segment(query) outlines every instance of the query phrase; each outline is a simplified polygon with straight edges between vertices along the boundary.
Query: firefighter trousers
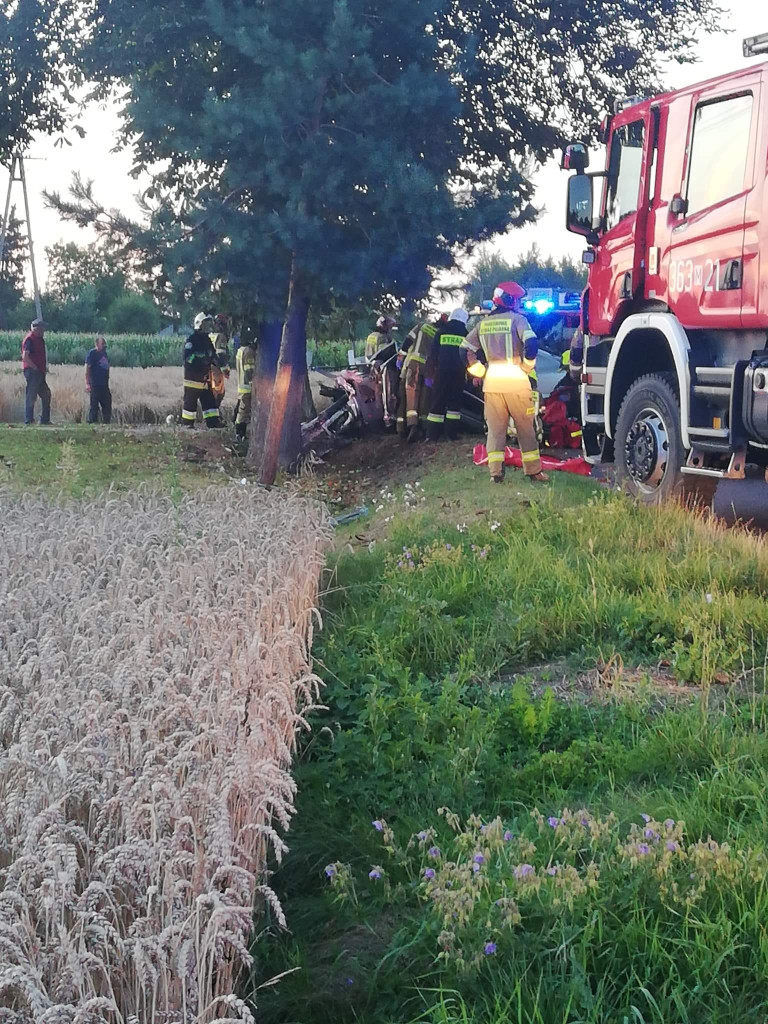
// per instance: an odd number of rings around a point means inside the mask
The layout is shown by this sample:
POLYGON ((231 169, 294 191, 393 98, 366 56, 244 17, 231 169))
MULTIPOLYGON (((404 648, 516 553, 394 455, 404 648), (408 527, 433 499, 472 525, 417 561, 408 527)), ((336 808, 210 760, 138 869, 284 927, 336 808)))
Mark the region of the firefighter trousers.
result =
POLYGON ((458 349, 452 351, 447 359, 441 352, 428 421, 428 436, 430 440, 438 440, 444 430, 448 439, 454 439, 458 434, 461 422, 461 413, 462 399, 466 376, 465 366, 458 349))
POLYGON ((530 476, 540 473, 542 469, 538 444, 535 429, 535 408, 532 390, 529 382, 525 380, 501 393, 485 393, 485 416, 487 427, 487 450, 491 477, 502 477, 504 473, 504 454, 510 417, 514 420, 525 473, 530 476))
POLYGON ((198 386, 193 386, 189 382, 185 382, 183 402, 182 419, 184 426, 193 427, 197 414, 198 400, 201 406, 204 422, 208 428, 221 426, 218 404, 212 390, 208 385, 198 386))
POLYGON ((426 430, 428 413, 430 408, 432 389, 427 386, 424 373, 424 369, 421 364, 411 363, 405 370, 400 379, 398 400, 397 423, 398 434, 403 437, 407 436, 412 427, 419 426, 426 430))

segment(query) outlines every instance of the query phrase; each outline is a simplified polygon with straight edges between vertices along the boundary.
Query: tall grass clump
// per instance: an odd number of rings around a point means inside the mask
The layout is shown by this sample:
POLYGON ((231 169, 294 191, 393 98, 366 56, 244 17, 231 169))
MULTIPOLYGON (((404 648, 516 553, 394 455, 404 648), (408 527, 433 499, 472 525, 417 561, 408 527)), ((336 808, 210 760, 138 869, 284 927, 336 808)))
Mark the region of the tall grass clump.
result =
POLYGON ((11 1022, 204 1022, 214 1019, 252 1020, 251 1010, 234 995, 237 972, 249 962, 254 905, 280 921, 283 915, 269 883, 268 862, 279 861, 286 846, 277 830, 289 828, 295 789, 289 772, 295 737, 318 694, 309 656, 326 532, 322 507, 310 500, 231 486, 170 498, 140 492, 129 499, 102 498, 82 505, 0 495, 0 883, 0 1020, 11 1022))

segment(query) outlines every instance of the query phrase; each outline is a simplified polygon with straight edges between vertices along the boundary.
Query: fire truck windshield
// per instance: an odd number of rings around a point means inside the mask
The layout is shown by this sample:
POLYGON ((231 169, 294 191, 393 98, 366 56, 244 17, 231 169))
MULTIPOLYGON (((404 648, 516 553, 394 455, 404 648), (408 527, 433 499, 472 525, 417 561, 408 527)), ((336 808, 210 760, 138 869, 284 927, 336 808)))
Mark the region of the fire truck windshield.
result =
POLYGON ((608 173, 606 212, 606 229, 610 230, 624 218, 636 212, 638 208, 645 128, 643 120, 616 129, 613 134, 611 144, 608 173))

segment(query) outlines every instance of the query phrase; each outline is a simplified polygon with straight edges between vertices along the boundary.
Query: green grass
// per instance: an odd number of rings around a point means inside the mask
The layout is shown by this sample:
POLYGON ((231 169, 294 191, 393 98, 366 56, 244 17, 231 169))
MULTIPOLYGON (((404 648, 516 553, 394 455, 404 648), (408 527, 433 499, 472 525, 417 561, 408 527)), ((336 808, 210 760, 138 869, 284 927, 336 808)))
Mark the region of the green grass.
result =
POLYGON ((40 490, 51 495, 62 494, 69 497, 80 498, 109 489, 117 492, 131 490, 141 483, 155 484, 164 488, 188 488, 212 481, 211 470, 219 467, 213 464, 207 470, 183 459, 183 440, 170 431, 136 433, 119 429, 83 425, 64 428, 28 428, 0 425, 0 485, 17 491, 40 490))
POLYGON ((289 837, 292 851, 272 882, 284 904, 292 934, 259 941, 253 987, 284 971, 299 969, 257 997, 269 1020, 307 1024, 468 1021, 486 1024, 573 1022, 765 1021, 768 1000, 768 942, 765 935, 768 748, 764 664, 768 632, 768 552, 761 541, 724 531, 679 508, 648 512, 583 480, 555 479, 552 489, 533 490, 515 476, 500 494, 475 470, 417 472, 426 501, 379 530, 401 501, 401 479, 392 503, 355 530, 380 536, 374 548, 339 554, 331 576, 316 653, 329 711, 316 715, 297 762, 298 815, 289 837), (558 699, 542 682, 623 660, 597 693, 558 699), (545 821, 567 807, 605 825, 599 842, 577 828, 570 841, 545 821), (642 815, 675 821, 676 833, 645 842, 642 815), (656 679, 659 662, 668 663, 680 689, 671 695, 656 679), (537 884, 532 888, 514 874, 530 863, 537 884), (477 850, 487 851, 478 877, 468 865, 477 850), (460 817, 456 833, 438 809, 448 808, 460 817), (728 690, 714 684, 728 676, 740 684, 728 690), (425 852, 432 842, 441 848, 439 862, 425 852), (536 807, 545 815, 542 829, 530 815, 536 807), (433 864, 438 878, 429 882, 422 872, 433 864), (370 823, 385 820, 384 834, 370 823))

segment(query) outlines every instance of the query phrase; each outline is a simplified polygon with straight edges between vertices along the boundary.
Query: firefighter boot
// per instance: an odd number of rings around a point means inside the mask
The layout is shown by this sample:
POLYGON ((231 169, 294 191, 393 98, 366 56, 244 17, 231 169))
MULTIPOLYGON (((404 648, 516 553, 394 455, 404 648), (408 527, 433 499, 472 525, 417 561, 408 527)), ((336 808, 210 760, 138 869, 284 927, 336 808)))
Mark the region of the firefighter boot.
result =
POLYGON ((235 433, 238 439, 245 440, 247 436, 247 423, 237 423, 235 427, 235 433))

